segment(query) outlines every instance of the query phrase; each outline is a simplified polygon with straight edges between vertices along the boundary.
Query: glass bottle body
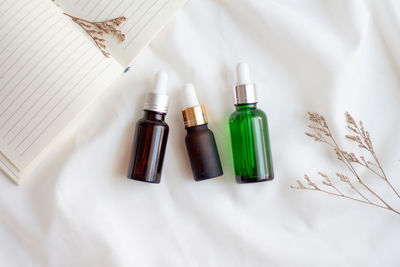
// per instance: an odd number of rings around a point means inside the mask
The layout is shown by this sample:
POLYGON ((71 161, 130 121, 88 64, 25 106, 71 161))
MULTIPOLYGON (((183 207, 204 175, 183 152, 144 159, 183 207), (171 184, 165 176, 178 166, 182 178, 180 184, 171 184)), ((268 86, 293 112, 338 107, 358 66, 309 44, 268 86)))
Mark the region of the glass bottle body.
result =
POLYGON ((256 108, 256 104, 241 104, 236 106, 236 110, 230 117, 229 124, 230 130, 236 180, 239 183, 248 183, 272 180, 274 176, 270 146, 267 118, 263 111, 256 108))
POLYGON ((185 140, 187 150, 192 169, 193 174, 195 181, 199 181, 220 176, 223 175, 223 172, 217 148, 214 135, 210 129, 208 128, 207 124, 191 127, 186 128, 187 134, 185 140))
POLYGON ((128 174, 128 178, 145 182, 154 183, 160 183, 163 164, 168 137, 169 128, 165 121, 165 114, 145 110, 145 116, 137 122, 135 132, 128 174))

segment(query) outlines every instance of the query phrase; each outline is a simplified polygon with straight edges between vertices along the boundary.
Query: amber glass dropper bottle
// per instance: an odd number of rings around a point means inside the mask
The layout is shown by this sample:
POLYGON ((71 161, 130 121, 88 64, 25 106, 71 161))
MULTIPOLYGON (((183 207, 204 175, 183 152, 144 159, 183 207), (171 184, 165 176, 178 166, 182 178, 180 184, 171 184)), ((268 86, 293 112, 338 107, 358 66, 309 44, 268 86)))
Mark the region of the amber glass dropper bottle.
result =
POLYGON ((168 78, 167 74, 164 72, 159 72, 156 76, 156 83, 154 91, 147 94, 144 106, 144 117, 137 122, 136 127, 131 155, 130 164, 128 174, 128 178, 149 183, 160 183, 164 157, 168 138, 169 128, 165 121, 165 117, 167 113, 169 96, 166 93, 166 86, 168 78))
POLYGON ((239 63, 237 66, 237 84, 235 87, 235 101, 236 111, 231 114, 229 122, 234 163, 236 178, 237 183, 251 183, 272 180, 274 177, 267 120, 265 113, 261 110, 257 108, 256 85, 250 81, 249 66, 245 63, 239 63))
POLYGON ((195 181, 200 181, 216 177, 223 175, 223 172, 216 144, 213 132, 208 127, 207 117, 204 105, 199 104, 194 86, 191 84, 186 84, 184 87, 184 99, 185 107, 182 112, 185 128, 187 132, 185 140, 188 154, 191 165, 194 178, 195 181))

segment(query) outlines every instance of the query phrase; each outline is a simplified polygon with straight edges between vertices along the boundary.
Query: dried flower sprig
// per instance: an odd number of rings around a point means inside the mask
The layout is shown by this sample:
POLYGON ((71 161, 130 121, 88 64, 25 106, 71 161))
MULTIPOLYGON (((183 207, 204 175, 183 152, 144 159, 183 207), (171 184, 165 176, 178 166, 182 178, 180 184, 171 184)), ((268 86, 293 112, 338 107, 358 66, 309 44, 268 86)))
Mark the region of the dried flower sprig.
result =
POLYGON ((105 39, 103 38, 104 34, 111 35, 117 38, 121 42, 125 41, 125 35, 117 28, 127 19, 123 16, 108 20, 99 22, 94 22, 72 16, 71 14, 64 13, 64 15, 68 16, 84 30, 93 40, 98 48, 100 49, 104 56, 109 57, 110 53, 107 51, 107 47, 105 43, 105 39))
POLYGON ((314 139, 314 141, 324 143, 332 148, 336 154, 339 161, 343 163, 353 176, 353 179, 337 171, 336 176, 338 180, 349 187, 358 197, 354 197, 349 195, 344 194, 327 174, 320 172, 318 173, 322 180, 322 184, 325 188, 316 184, 308 175, 304 175, 305 184, 301 181, 297 179, 297 184, 290 187, 294 189, 317 191, 353 200, 391 211, 400 216, 400 211, 395 209, 390 205, 371 187, 367 185, 356 169, 355 165, 360 165, 367 169, 374 175, 382 179, 390 188, 396 197, 400 200, 400 194, 391 183, 385 173, 374 149, 369 132, 364 127, 362 121, 356 122, 352 116, 346 112, 345 115, 347 128, 352 134, 344 136, 346 139, 355 144, 370 156, 371 160, 366 159, 363 155, 358 156, 353 152, 347 152, 340 147, 333 136, 324 117, 314 112, 308 112, 309 118, 311 124, 307 126, 313 131, 311 133, 306 131, 306 135, 314 139), (374 199, 369 198, 364 192, 368 192, 374 199), (330 190, 324 189, 329 188, 330 190))

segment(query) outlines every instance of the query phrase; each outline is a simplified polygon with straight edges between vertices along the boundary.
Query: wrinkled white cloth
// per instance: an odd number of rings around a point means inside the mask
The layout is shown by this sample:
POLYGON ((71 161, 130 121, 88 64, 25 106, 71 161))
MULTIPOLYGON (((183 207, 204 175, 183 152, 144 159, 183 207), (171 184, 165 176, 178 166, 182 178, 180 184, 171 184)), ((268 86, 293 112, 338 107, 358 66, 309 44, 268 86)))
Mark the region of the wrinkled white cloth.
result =
MULTIPOLYGON (((308 122, 306 111, 317 111, 325 116, 338 140, 345 145, 344 111, 349 111, 369 129, 379 158, 394 186, 400 189, 400 143, 399 139, 400 89, 400 3, 394 0, 373 1, 221 0, 191 0, 133 63, 130 72, 121 75, 112 87, 86 112, 19 188, 0 174, 0 266, 145 266, 190 266, 197 267, 216 266, 400 266, 400 216, 382 209, 316 192, 292 190, 289 186, 306 173, 317 179, 317 171, 324 171, 334 177, 336 170, 350 175, 336 159, 334 152, 305 136, 308 122), (238 61, 248 62, 251 68, 252 79, 258 86, 259 105, 268 115, 276 179, 271 182, 237 186, 234 179, 227 119, 233 110, 232 89, 235 81, 234 68, 238 61), (142 107, 145 91, 151 89, 155 72, 163 68, 170 76, 170 109, 167 116, 170 132, 161 184, 153 185, 126 179, 135 122, 143 116, 142 107), (214 131, 225 173, 223 177, 197 183, 193 180, 184 142, 185 132, 181 116, 181 90, 183 82, 192 82, 197 87, 199 100, 207 107, 210 128, 214 131)), ((367 182, 395 207, 400 208, 399 202, 383 182, 365 170, 359 170, 367 182)))

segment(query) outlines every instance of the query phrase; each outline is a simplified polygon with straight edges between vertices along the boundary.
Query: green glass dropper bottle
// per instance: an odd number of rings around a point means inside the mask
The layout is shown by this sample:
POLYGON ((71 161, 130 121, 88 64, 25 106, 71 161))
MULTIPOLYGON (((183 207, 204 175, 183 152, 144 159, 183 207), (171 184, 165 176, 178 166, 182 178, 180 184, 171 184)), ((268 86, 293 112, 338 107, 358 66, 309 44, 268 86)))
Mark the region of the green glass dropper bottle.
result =
POLYGON ((237 76, 237 84, 235 87, 235 101, 236 111, 230 116, 229 123, 235 171, 236 179, 237 183, 248 183, 272 180, 274 175, 270 147, 267 119, 265 114, 262 110, 257 109, 256 86, 250 81, 249 66, 245 63, 239 63, 236 68, 237 76))

